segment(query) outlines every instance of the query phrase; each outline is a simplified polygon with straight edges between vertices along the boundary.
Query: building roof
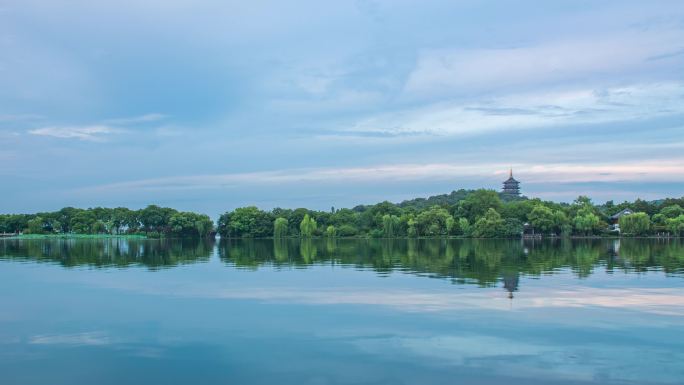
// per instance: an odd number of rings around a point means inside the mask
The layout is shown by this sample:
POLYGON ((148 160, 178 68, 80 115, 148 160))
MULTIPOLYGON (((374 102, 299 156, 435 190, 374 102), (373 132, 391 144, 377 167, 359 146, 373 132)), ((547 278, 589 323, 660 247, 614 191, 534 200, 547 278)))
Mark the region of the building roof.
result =
POLYGON ((508 179, 503 183, 519 183, 519 181, 518 181, 512 177, 508 177, 510 178, 508 179))
POLYGON ((515 179, 514 179, 512 171, 512 167, 509 171, 509 177, 504 183, 504 184, 511 183, 518 183, 520 182, 515 179))
POLYGON ((624 215, 628 215, 633 214, 633 211, 631 209, 627 208, 611 216, 612 219, 618 219, 622 216, 624 215))

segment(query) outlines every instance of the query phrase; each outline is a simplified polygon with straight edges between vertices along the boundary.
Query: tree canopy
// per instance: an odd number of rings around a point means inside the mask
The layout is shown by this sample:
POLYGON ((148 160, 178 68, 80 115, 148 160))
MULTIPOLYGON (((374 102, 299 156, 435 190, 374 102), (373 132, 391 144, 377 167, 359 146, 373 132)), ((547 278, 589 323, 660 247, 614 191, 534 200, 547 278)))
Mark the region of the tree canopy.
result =
POLYGON ((684 198, 670 198, 657 201, 638 200, 616 204, 612 200, 598 206, 585 196, 580 196, 571 204, 523 198, 502 200, 499 193, 489 190, 459 190, 448 194, 401 202, 397 204, 386 201, 376 204, 320 211, 304 208, 263 210, 253 206, 238 208, 220 215, 215 225, 207 215, 180 211, 171 208, 152 205, 136 210, 121 207, 115 208, 98 207, 86 209, 67 207, 55 212, 44 212, 32 214, 0 214, 0 233, 55 234, 141 234, 150 237, 210 237, 216 232, 225 238, 348 237, 391 238, 396 237, 485 237, 518 238, 526 231, 547 236, 593 236, 608 235, 639 236, 659 235, 681 236, 684 231, 684 198), (618 221, 612 216, 627 209, 633 214, 621 215, 618 221))

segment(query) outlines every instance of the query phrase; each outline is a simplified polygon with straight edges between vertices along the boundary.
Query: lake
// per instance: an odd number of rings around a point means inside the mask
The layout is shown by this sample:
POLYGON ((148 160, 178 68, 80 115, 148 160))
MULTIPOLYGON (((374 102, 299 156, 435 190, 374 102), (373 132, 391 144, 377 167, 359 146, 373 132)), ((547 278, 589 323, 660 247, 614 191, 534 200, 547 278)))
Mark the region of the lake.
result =
POLYGON ((70 240, 0 240, 0 381, 5 384, 422 384, 684 384, 684 243, 677 240, 591 240, 541 241, 499 240, 224 240, 220 241, 96 239, 70 240))

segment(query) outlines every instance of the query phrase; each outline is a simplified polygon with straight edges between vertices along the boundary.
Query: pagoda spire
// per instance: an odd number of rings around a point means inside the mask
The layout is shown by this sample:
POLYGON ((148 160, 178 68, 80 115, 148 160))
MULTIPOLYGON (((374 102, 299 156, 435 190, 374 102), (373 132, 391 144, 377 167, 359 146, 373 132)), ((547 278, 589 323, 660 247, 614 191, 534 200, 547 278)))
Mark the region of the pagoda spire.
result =
POLYGON ((509 172, 509 177, 511 178, 513 177, 512 168, 513 167, 510 167, 509 172))

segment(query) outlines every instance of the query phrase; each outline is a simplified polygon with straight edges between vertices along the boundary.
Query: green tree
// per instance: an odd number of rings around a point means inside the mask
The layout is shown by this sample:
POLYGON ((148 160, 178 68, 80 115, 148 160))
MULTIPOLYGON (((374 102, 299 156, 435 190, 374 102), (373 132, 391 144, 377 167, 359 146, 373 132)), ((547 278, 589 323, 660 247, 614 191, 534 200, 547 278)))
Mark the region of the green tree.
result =
POLYGON ((503 218, 516 218, 523 222, 528 221, 528 217, 534 208, 535 207, 542 204, 540 200, 535 199, 533 200, 513 200, 505 203, 499 212, 503 218))
POLYGON ((316 220, 309 216, 310 215, 306 213, 300 224, 300 236, 305 238, 309 238, 315 234, 313 233, 317 230, 317 225, 316 220))
POLYGON ((400 218, 395 215, 386 214, 382 216, 382 221, 383 233, 384 237, 389 238, 395 237, 397 235, 399 228, 400 218))
POLYGON ((416 226, 416 221, 413 217, 409 217, 407 220, 407 235, 410 237, 416 237, 418 236, 418 232, 416 226))
POLYGON ((574 220, 574 226, 577 231, 587 235, 593 234, 597 229, 599 225, 600 221, 599 217, 588 209, 581 209, 578 213, 574 220))
POLYGON ((428 236, 432 236, 447 235, 447 221, 451 216, 447 210, 438 206, 433 206, 419 213, 416 218, 416 224, 419 235, 428 236))
POLYGON ((94 234, 102 234, 107 232, 106 225, 103 221, 98 219, 99 220, 94 221, 91 226, 90 232, 94 234))
POLYGON ((675 218, 681 215, 684 215, 684 208, 683 210, 681 206, 674 204, 676 205, 671 205, 663 208, 660 212, 665 218, 675 218))
POLYGON ((171 216, 168 222, 170 229, 171 235, 178 237, 204 238, 210 235, 213 228, 213 223, 210 218, 206 215, 189 212, 177 212, 171 216))
POLYGON ((571 233, 572 229, 570 225, 567 217, 565 213, 561 210, 553 210, 553 216, 554 230, 557 234, 559 233, 563 235, 567 236, 571 233))
POLYGON ((214 227, 213 221, 207 215, 201 214, 194 214, 194 227, 197 232, 199 237, 205 238, 212 234, 214 227))
POLYGON ((336 237, 337 234, 335 226, 331 225, 328 225, 326 229, 326 233, 325 233, 327 237, 332 238, 336 237))
POLYGON ((169 220, 173 214, 177 213, 176 210, 169 208, 165 208, 155 205, 150 205, 139 211, 139 218, 146 232, 164 232, 169 225, 169 220))
POLYGON ((457 223, 453 216, 449 215, 446 220, 446 230, 448 235, 454 235, 457 229, 457 223))
POLYGON ((111 229, 110 232, 118 234, 123 232, 125 228, 131 231, 137 231, 140 225, 139 220, 135 212, 127 208, 120 207, 113 209, 110 221, 111 225, 111 229))
POLYGON ((352 225, 348 224, 341 224, 337 229, 337 234, 338 236, 347 237, 352 237, 357 235, 358 234, 358 230, 352 225))
POLYGON ((92 227, 96 220, 95 214, 88 210, 83 210, 75 214, 71 219, 70 227, 73 232, 81 234, 87 234, 91 233, 92 227))
POLYGON ((624 215, 620 217, 619 222, 621 234, 641 236, 649 234, 651 222, 647 213, 639 212, 628 215, 624 215))
POLYGON ((470 236, 471 234, 471 227, 469 222, 467 218, 459 218, 458 223, 458 227, 461 234, 465 236, 470 236))
POLYGON ((217 230, 222 237, 230 238, 233 237, 269 237, 273 235, 274 218, 271 214, 263 211, 254 206, 248 206, 250 207, 238 208, 231 212, 226 213, 221 216, 218 221, 217 230))
POLYGON ((518 238, 522 236, 523 230, 523 222, 516 218, 505 218, 503 224, 501 236, 508 238, 518 238))
POLYGON ((287 236, 288 228, 288 221, 286 218, 278 217, 274 222, 274 231, 273 236, 278 239, 283 238, 287 236))
POLYGON ((554 228, 556 223, 554 214, 553 210, 545 206, 541 205, 536 205, 528 216, 529 223, 536 229, 543 234, 547 234, 551 232, 554 228))
POLYGON ((43 234, 44 232, 44 221, 42 217, 38 216, 37 216, 32 219, 27 221, 27 232, 31 234, 43 234))
POLYGON ((666 223, 667 229, 671 232, 673 236, 681 236, 684 231, 684 215, 681 215, 675 218, 671 218, 667 219, 666 223))
POLYGON ((83 211, 83 210, 71 207, 66 207, 59 210, 56 214, 56 220, 60 222, 61 226, 60 232, 65 233, 69 233, 73 231, 71 227, 72 220, 76 215, 78 213, 83 211))
POLYGON ((502 208, 502 203, 497 192, 492 190, 480 189, 481 190, 476 190, 467 195, 465 199, 459 202, 457 210, 458 217, 465 217, 472 223, 482 216, 485 215, 490 208, 498 212, 502 208))
POLYGON ((479 237, 488 238, 504 236, 504 221, 498 212, 492 208, 487 210, 484 216, 477 220, 473 228, 472 236, 479 237))

